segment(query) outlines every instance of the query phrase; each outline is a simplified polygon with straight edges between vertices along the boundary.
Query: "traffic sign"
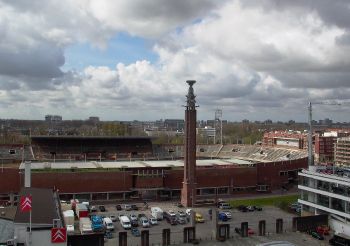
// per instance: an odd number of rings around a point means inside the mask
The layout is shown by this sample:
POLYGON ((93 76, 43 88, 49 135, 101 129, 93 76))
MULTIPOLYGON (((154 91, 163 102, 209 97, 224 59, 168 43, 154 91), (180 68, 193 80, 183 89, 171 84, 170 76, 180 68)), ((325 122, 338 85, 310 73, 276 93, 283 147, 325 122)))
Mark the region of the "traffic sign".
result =
POLYGON ((54 243, 61 243, 66 242, 66 228, 52 228, 51 231, 51 242, 54 243))
POLYGON ((26 196, 21 196, 20 203, 21 212, 27 212, 32 210, 32 196, 30 195, 26 196))

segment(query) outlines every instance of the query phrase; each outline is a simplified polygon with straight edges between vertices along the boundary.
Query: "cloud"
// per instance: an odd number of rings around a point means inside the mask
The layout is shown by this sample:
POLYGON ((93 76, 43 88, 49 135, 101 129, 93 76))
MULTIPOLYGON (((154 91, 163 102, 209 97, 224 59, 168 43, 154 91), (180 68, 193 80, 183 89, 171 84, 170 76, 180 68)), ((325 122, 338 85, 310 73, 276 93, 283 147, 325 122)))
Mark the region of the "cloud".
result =
POLYGON ((213 110, 218 107, 223 107, 228 119, 251 118, 302 119, 306 120, 304 107, 309 100, 337 99, 348 100, 350 88, 349 28, 350 24, 349 5, 346 1, 276 1, 235 0, 229 1, 166 1, 162 0, 140 1, 33 1, 0 1, 0 99, 9 109, 0 111, 4 115, 13 115, 13 109, 17 108, 18 116, 39 116, 49 112, 62 113, 69 117, 84 117, 95 114, 107 119, 149 119, 183 117, 181 105, 185 103, 186 79, 197 79, 195 90, 202 118, 212 118, 213 110), (143 59, 130 64, 115 63, 115 67, 88 66, 80 71, 62 71, 62 66, 65 62, 65 50, 68 46, 80 43, 86 43, 108 51, 107 41, 119 32, 126 32, 132 35, 151 40, 154 44, 153 50, 160 58, 154 63, 143 59), (24 107, 36 108, 40 112, 29 115, 24 107))

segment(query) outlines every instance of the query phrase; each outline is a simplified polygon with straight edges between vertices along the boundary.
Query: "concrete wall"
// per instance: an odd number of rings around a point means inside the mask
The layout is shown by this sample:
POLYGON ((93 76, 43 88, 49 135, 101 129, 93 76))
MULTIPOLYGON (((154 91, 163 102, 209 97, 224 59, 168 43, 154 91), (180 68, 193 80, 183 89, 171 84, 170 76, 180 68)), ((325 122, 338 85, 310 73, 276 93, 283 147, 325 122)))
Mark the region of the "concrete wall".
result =
POLYGON ((329 224, 331 228, 335 231, 335 234, 342 233, 347 234, 345 235, 350 235, 350 224, 348 223, 343 223, 334 219, 330 218, 329 220, 329 224))

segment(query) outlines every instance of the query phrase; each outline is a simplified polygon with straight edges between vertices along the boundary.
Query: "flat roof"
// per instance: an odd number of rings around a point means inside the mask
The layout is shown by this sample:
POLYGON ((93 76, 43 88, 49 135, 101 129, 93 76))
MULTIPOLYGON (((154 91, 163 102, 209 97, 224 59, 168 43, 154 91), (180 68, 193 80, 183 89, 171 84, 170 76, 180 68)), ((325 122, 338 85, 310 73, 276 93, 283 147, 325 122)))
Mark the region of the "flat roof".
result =
MULTIPOLYGON (((74 168, 81 169, 94 169, 101 168, 112 169, 135 168, 150 168, 148 167, 158 168, 184 167, 184 160, 147 160, 145 161, 110 161, 106 162, 104 161, 100 162, 96 161, 80 162, 33 162, 31 164, 31 170, 56 169, 70 169, 74 168)), ((201 159, 196 161, 196 166, 200 167, 209 166, 225 166, 230 165, 234 166, 243 165, 252 165, 258 162, 255 162, 233 158, 228 159, 201 159)), ((21 163, 19 169, 24 169, 24 163, 21 163)))
MULTIPOLYGON (((31 188, 22 188, 20 193, 20 197, 30 195, 32 196, 32 224, 48 225, 52 225, 54 219, 59 219, 58 211, 56 208, 56 202, 59 202, 55 199, 54 192, 50 189, 35 188, 29 187, 31 188)), ((14 223, 29 223, 29 212, 21 212, 20 203, 18 203, 16 213, 14 220, 14 223)))

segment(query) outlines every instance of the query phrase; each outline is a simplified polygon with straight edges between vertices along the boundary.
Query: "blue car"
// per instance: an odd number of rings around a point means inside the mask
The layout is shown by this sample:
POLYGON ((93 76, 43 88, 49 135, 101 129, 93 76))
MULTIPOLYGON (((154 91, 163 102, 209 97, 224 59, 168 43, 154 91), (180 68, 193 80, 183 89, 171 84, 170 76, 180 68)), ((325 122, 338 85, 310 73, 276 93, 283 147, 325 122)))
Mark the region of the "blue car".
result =
POLYGON ((218 219, 221 221, 225 221, 223 222, 228 221, 228 218, 226 214, 222 212, 221 211, 218 215, 218 219))

